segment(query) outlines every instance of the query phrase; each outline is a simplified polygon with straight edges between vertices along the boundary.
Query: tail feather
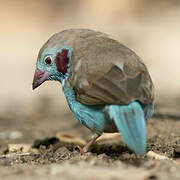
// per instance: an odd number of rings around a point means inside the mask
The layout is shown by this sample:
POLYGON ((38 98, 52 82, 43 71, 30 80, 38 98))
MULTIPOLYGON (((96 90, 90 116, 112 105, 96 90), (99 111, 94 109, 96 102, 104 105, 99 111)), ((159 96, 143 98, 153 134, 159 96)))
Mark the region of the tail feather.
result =
POLYGON ((144 112, 140 104, 139 103, 134 101, 128 105, 111 105, 109 108, 109 112, 110 118, 114 120, 115 123, 119 132, 121 133, 122 137, 129 147, 131 149, 137 154, 140 155, 144 155, 146 152, 146 129, 145 125, 146 125, 144 116, 144 112))

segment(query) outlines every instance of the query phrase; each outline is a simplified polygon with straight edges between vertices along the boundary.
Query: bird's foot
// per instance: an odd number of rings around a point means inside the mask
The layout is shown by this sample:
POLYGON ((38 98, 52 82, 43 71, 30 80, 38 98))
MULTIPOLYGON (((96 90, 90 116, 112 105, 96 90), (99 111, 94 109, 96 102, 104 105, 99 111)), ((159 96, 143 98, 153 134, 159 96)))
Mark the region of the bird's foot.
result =
POLYGON ((84 149, 83 151, 83 147, 82 149, 78 144, 76 147, 78 149, 82 156, 85 154, 84 149))
POLYGON ((91 137, 93 138, 83 147, 83 150, 80 146, 76 146, 80 152, 81 154, 82 155, 83 155, 88 152, 90 152, 91 148, 93 144, 100 135, 99 134, 95 134, 91 137))

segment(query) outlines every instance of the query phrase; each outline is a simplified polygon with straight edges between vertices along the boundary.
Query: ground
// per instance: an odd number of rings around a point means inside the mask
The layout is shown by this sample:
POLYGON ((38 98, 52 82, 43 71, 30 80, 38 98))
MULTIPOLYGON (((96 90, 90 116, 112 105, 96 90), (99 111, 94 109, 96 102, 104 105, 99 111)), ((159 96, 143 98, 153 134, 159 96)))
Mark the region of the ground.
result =
POLYGON ((178 111, 180 107, 179 101, 166 107, 166 104, 157 104, 154 117, 147 122, 147 134, 148 138, 147 149, 148 152, 146 156, 137 156, 129 150, 118 134, 102 138, 95 144, 90 152, 82 156, 76 144, 82 145, 84 142, 89 140, 92 134, 89 130, 79 124, 69 111, 63 113, 53 108, 48 108, 44 112, 44 107, 53 107, 53 103, 47 99, 42 99, 41 104, 29 110, 23 110, 23 107, 16 110, 9 109, 0 115, 0 120, 1 124, 0 129, 0 178, 13 179, 15 180, 20 178, 27 180, 36 178, 45 180, 48 179, 60 179, 64 180, 68 179, 85 179, 89 180, 94 179, 102 180, 131 179, 143 180, 146 179, 161 179, 165 180, 174 179, 180 179, 180 115, 178 111), (79 136, 80 140, 76 140, 79 136), (66 138, 63 141, 62 137, 66 138), (71 142, 68 141, 70 138, 71 142))

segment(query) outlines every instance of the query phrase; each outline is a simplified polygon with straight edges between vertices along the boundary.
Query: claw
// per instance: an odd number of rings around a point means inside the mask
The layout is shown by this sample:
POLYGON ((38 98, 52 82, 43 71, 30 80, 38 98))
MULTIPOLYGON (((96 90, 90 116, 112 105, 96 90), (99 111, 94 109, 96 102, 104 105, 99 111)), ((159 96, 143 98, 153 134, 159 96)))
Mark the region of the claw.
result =
POLYGON ((83 149, 78 145, 75 147, 80 151, 81 155, 85 155, 85 153, 89 152, 91 148, 92 145, 100 135, 95 133, 92 138, 91 141, 88 142, 83 148, 83 149))
POLYGON ((74 148, 77 148, 83 157, 85 154, 85 153, 83 149, 78 145, 74 148))

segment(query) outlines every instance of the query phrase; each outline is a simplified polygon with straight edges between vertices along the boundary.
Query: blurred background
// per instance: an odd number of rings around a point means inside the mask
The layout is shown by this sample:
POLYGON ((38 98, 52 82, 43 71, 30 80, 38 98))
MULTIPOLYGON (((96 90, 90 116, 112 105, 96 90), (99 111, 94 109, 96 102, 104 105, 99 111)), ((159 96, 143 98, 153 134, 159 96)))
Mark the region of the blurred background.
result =
MULTIPOLYGON (((103 0, 33 0, 11 0, 1 1, 0 10, 0 60, 1 64, 0 69, 1 84, 0 97, 0 110, 4 111, 28 109, 28 111, 33 111, 38 103, 41 103, 42 99, 49 99, 56 106, 60 112, 68 109, 60 85, 56 82, 47 82, 35 91, 32 91, 32 81, 35 68, 36 58, 39 50, 46 40, 53 34, 62 30, 70 28, 88 28, 105 32, 121 42, 133 50, 143 59, 149 70, 155 85, 156 91, 156 103, 168 98, 172 100, 180 97, 180 40, 180 0, 174 0, 113 0, 109 1, 103 0)), ((51 108, 51 106, 46 106, 43 108, 51 108)))
MULTIPOLYGON (((35 177, 33 171, 27 166, 27 171, 20 168, 15 172, 16 166, 12 169, 13 174, 9 171, 12 164, 45 164, 65 162, 74 163, 78 170, 77 172, 85 165, 82 161, 89 161, 90 167, 94 165, 97 173, 97 167, 103 162, 107 165, 108 169, 115 167, 114 160, 118 160, 118 166, 122 171, 123 175, 128 164, 133 164, 142 167, 149 171, 149 175, 142 171, 143 179, 162 179, 155 175, 161 172, 163 179, 168 179, 170 173, 176 177, 180 170, 175 170, 174 165, 179 163, 180 147, 180 110, 180 0, 4 0, 0 0, 0 80, 1 84, 0 95, 0 169, 3 173, 0 174, 3 178, 10 174, 15 175, 27 175, 35 177), (110 35, 137 53, 144 61, 148 68, 155 86, 156 100, 155 116, 147 122, 147 129, 148 149, 165 156, 157 157, 165 159, 169 156, 170 160, 155 163, 148 157, 142 159, 129 153, 121 141, 117 157, 114 152, 114 145, 111 154, 100 154, 95 162, 95 154, 81 159, 77 153, 71 152, 64 146, 55 152, 47 148, 60 133, 65 133, 67 137, 75 136, 80 137, 84 140, 90 139, 91 132, 86 128, 81 126, 71 113, 61 89, 60 83, 56 82, 46 82, 34 91, 32 89, 32 82, 34 74, 37 57, 39 50, 51 35, 68 28, 87 28, 101 31, 110 35), (24 151, 22 144, 26 144, 30 147, 39 144, 46 145, 39 149, 38 154, 31 154, 28 156, 19 156, 19 150, 24 151), (13 151, 11 147, 19 147, 18 151, 13 151), (8 166, 6 170, 1 170, 1 166, 8 166), (145 164, 141 162, 150 161, 145 164), (11 153, 11 150, 18 154, 11 153)), ((52 169, 48 166, 44 166, 48 170, 40 172, 35 165, 33 166, 37 171, 39 179, 42 174, 48 178, 53 174, 53 178, 60 173, 70 177, 68 168, 64 173, 59 169, 52 169)), ((132 175, 131 166, 128 170, 128 175, 132 175)), ((84 173, 89 175, 90 170, 84 173)), ((112 148, 108 148, 109 153, 112 148)))

